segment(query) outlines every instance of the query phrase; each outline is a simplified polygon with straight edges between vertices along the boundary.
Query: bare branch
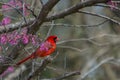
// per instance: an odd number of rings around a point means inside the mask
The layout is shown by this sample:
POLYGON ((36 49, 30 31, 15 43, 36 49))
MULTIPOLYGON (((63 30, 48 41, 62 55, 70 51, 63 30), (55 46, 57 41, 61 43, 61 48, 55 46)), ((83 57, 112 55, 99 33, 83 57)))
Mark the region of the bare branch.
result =
POLYGON ((44 60, 42 60, 40 65, 39 68, 34 71, 35 72, 30 73, 27 80, 30 80, 36 76, 40 75, 43 70, 44 72, 44 70, 48 64, 52 61, 52 58, 50 57, 45 58, 44 60))
POLYGON ((49 21, 57 19, 63 18, 74 13, 75 13, 80 9, 94 5, 98 3, 106 3, 108 1, 106 0, 87 0, 83 2, 80 2, 77 4, 69 8, 64 10, 64 11, 57 13, 55 15, 47 17, 45 20, 45 21, 49 21))
POLYGON ((92 12, 84 11, 79 11, 81 10, 77 11, 80 13, 83 13, 87 14, 99 17, 104 18, 113 22, 119 25, 120 25, 120 22, 116 20, 106 16, 98 14, 92 12))
POLYGON ((45 4, 44 4, 41 10, 37 19, 38 20, 34 20, 36 21, 33 23, 33 26, 32 24, 29 30, 29 33, 35 34, 37 30, 39 30, 40 27, 38 26, 41 26, 48 14, 52 9, 60 0, 50 0, 45 4))
POLYGON ((76 75, 80 75, 81 73, 78 71, 73 71, 75 72, 71 72, 63 74, 64 75, 57 78, 49 79, 52 80, 60 80, 68 78, 76 75))
POLYGON ((49 24, 44 24, 41 26, 46 27, 53 26, 58 27, 62 27, 60 26, 67 27, 72 27, 76 28, 85 27, 97 27, 104 24, 105 23, 109 21, 110 20, 107 20, 103 21, 99 22, 101 23, 90 25, 80 25, 74 24, 76 25, 68 24, 61 23, 51 24, 47 23, 49 24))
POLYGON ((3 26, 5 27, 1 26, 0 27, 0 33, 5 33, 7 30, 7 32, 11 32, 20 28, 21 27, 22 28, 30 25, 33 24, 33 23, 35 19, 33 18, 29 19, 31 20, 27 20, 25 21, 29 23, 26 24, 25 22, 18 22, 11 24, 3 26))
POLYGON ((85 49, 80 49, 75 47, 69 46, 57 46, 60 48, 66 48, 74 50, 79 52, 83 52, 87 50, 85 49))

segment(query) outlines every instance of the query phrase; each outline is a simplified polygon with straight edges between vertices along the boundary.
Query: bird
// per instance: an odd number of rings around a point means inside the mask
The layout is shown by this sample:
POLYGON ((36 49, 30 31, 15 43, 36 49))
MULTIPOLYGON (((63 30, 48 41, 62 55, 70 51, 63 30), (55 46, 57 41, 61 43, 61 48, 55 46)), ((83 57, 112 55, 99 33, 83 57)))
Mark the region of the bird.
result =
POLYGON ((45 57, 53 53, 56 49, 56 42, 60 39, 55 35, 50 35, 52 36, 48 36, 46 40, 40 44, 40 46, 36 49, 37 50, 32 53, 32 54, 25 58, 21 60, 17 63, 16 62, 16 66, 18 66, 27 61, 30 59, 34 59, 38 57, 45 57))

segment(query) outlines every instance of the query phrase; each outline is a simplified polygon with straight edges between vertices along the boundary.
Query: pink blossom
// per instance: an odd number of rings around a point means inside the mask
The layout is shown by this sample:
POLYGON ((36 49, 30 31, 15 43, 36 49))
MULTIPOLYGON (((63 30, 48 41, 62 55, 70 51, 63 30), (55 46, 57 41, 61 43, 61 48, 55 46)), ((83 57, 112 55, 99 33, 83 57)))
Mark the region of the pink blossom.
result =
POLYGON ((24 16, 27 16, 31 13, 28 12, 26 7, 30 5, 27 4, 23 4, 23 7, 19 10, 21 10, 24 16))
POLYGON ((32 44, 35 45, 36 43, 34 35, 31 40, 32 40, 32 44))
POLYGON ((0 56, 0 62, 3 62, 4 61, 3 56, 0 56))
POLYGON ((25 34, 24 36, 23 34, 22 41, 25 45, 26 44, 29 42, 29 36, 25 34))
POLYGON ((13 33, 8 33, 7 36, 7 40, 9 44, 13 45, 17 45, 20 39, 21 39, 21 35, 16 32, 11 32, 13 33))
POLYGON ((29 15, 29 13, 26 8, 27 6, 29 6, 28 4, 25 3, 22 3, 21 1, 17 0, 16 2, 15 0, 10 0, 11 1, 3 5, 2 5, 2 9, 4 13, 4 11, 7 11, 10 12, 11 10, 10 9, 14 9, 12 7, 15 7, 18 8, 19 10, 22 11, 22 12, 25 16, 28 16, 29 15), (8 6, 7 4, 11 5, 11 6, 8 6), (13 6, 11 7, 11 6, 13 6))
POLYGON ((28 32, 27 28, 23 28, 21 31, 21 35, 27 34, 27 30, 28 32))
POLYGON ((21 38, 21 35, 17 34, 15 38, 16 40, 21 38))
POLYGON ((18 40, 12 39, 8 42, 12 45, 16 45, 18 42, 18 40))
POLYGON ((11 23, 11 18, 7 17, 5 17, 4 19, 3 17, 2 24, 2 25, 6 25, 11 23))
POLYGON ((0 37, 0 44, 6 44, 7 43, 13 45, 17 45, 19 41, 22 41, 23 44, 28 44, 30 42, 34 45, 39 45, 39 43, 40 41, 36 35, 28 34, 27 33, 27 29, 25 28, 23 28, 20 32, 14 31, 10 33, 1 34, 0 37))
POLYGON ((8 10, 10 7, 7 5, 2 5, 2 7, 3 11, 8 10))
POLYGON ((22 3, 19 0, 16 1, 15 0, 10 0, 8 3, 5 3, 4 5, 2 5, 2 9, 9 9, 10 8, 12 9, 12 7, 18 7, 18 8, 22 7, 22 3), (11 5, 11 6, 8 6, 11 5), (12 7, 11 6, 12 6, 12 7))
POLYGON ((111 9, 115 9, 113 8, 117 6, 117 3, 112 1, 113 0, 108 0, 107 4, 110 5, 111 5, 111 9))
POLYGON ((4 4, 3 6, 2 4, 2 9, 4 13, 4 11, 8 11, 8 12, 12 10, 10 9, 13 9, 11 6, 15 7, 16 3, 15 2, 17 1, 10 0, 9 2, 4 4), (9 7, 9 5, 10 5, 10 6, 9 7))
POLYGON ((38 45, 39 44, 37 40, 38 37, 36 35, 32 35, 31 33, 30 38, 30 39, 33 45, 38 45))
POLYGON ((2 51, 2 47, 0 45, 0 51, 2 51))
POLYGON ((6 34, 2 34, 0 37, 0 43, 2 44, 6 44, 7 42, 7 38, 6 34))
POLYGON ((9 66, 7 70, 10 72, 13 72, 14 71, 14 67, 11 66, 10 68, 9 66))
POLYGON ((6 71, 3 72, 0 76, 1 77, 3 77, 8 74, 12 72, 14 72, 14 67, 10 66, 11 67, 8 67, 6 71))
POLYGON ((46 41, 47 42, 41 43, 41 45, 40 50, 47 51, 48 51, 51 46, 50 42, 46 41))

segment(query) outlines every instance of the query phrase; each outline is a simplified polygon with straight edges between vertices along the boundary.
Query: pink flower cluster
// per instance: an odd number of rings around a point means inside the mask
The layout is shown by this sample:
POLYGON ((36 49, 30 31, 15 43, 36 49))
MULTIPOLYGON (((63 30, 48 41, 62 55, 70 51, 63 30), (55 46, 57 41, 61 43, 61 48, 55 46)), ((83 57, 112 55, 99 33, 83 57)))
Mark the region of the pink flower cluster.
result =
POLYGON ((28 44, 30 42, 34 45, 38 45, 39 44, 39 40, 37 36, 36 35, 28 34, 27 35, 27 30, 25 28, 20 31, 22 32, 13 31, 15 32, 9 33, 5 33, 0 35, 0 44, 6 45, 5 44, 17 45, 20 40, 23 44, 28 44))
POLYGON ((11 18, 9 17, 4 17, 2 20, 1 25, 6 25, 11 23, 11 18))
POLYGON ((11 66, 7 68, 8 69, 4 71, 0 76, 0 77, 4 77, 4 76, 13 72, 14 72, 14 68, 15 67, 11 66))
POLYGON ((13 10, 15 8, 19 10, 23 13, 24 16, 28 16, 29 14, 29 12, 28 12, 26 7, 29 6, 28 4, 24 3, 20 0, 10 0, 9 2, 4 4, 3 6, 2 4, 2 8, 3 12, 11 12, 11 10, 13 10))
MULTIPOLYGON (((12 66, 11 66, 6 69, 8 70, 5 70, 1 75, 0 73, 0 78, 3 77, 8 74, 14 71, 14 67, 12 66)), ((4 62, 4 56, 0 56, 0 62, 4 62)))
MULTIPOLYGON (((0 44, 4 45, 5 44, 9 44, 14 45, 18 44, 19 41, 23 42, 25 44, 29 44, 27 43, 32 42, 32 44, 36 45, 37 44, 37 40, 38 40, 37 36, 31 34, 27 34, 27 29, 23 28, 25 29, 20 30, 22 31, 17 31, 17 30, 10 33, 5 33, 0 35, 0 44)), ((5 3, 2 5, 2 11, 4 16, 4 13, 13 13, 14 15, 14 9, 16 9, 20 11, 21 11, 21 12, 24 16, 28 16, 29 14, 28 9, 27 11, 27 7, 30 6, 23 1, 21 0, 9 0, 9 2, 5 3)), ((0 25, 4 25, 3 26, 10 24, 12 20, 11 18, 7 16, 8 17, 4 17, 1 22, 0 25)))
MULTIPOLYGON (((5 33, 0 35, 0 44, 8 44, 8 43, 12 45, 14 45, 18 44, 19 41, 24 42, 22 43, 27 44, 31 41, 34 45, 38 42, 36 42, 37 38, 37 36, 31 34, 27 34, 27 30, 25 28, 23 29, 22 30, 18 32, 19 31, 15 31, 10 33, 5 33)), ((28 16, 29 14, 29 13, 26 7, 30 6, 21 0, 9 0, 9 2, 5 3, 2 5, 2 11, 4 16, 4 13, 13 13, 14 15, 14 11, 12 10, 16 9, 20 11, 21 11, 21 12, 24 16, 28 16)), ((10 24, 12 20, 10 17, 7 16, 3 18, 0 24, 1 25, 5 26, 6 25, 10 24)))
POLYGON ((110 0, 108 0, 107 4, 110 5, 111 5, 111 9, 115 9, 113 8, 117 6, 117 2, 110 0))
POLYGON ((51 49, 51 43, 47 41, 43 43, 41 43, 41 45, 40 50, 43 51, 48 51, 49 49, 50 47, 51 49))
MULTIPOLYGON (((3 14, 6 13, 12 13, 12 12, 15 8, 19 10, 20 12, 21 10, 21 12, 24 16, 28 16, 29 14, 29 13, 26 7, 30 6, 29 5, 25 3, 21 2, 23 1, 17 0, 11 0, 7 3, 4 3, 2 6, 2 10, 3 14)), ((9 17, 4 17, 3 20, 2 20, 0 25, 7 25, 11 23, 11 18, 9 17)), ((14 12, 13 11, 13 13, 14 13, 14 12)))

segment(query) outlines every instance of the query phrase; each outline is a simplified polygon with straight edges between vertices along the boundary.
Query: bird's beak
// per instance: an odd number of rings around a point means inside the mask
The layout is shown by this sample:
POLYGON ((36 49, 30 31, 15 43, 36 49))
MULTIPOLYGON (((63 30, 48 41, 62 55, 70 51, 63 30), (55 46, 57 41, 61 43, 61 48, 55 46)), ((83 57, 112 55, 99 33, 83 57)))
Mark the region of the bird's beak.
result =
POLYGON ((59 41, 61 39, 57 38, 56 41, 59 41))

